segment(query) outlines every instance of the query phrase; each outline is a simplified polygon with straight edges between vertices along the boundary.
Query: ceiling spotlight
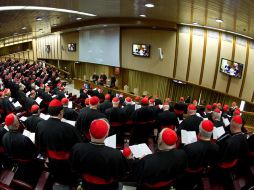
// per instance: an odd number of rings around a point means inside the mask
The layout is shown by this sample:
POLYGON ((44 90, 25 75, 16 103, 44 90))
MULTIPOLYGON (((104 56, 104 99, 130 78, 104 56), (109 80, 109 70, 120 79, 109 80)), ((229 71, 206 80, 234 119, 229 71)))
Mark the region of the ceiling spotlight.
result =
POLYGON ((36 21, 42 21, 44 19, 42 17, 38 17, 37 16, 36 21))
POLYGON ((22 27, 22 30, 26 30, 27 28, 26 27, 22 27))
POLYGON ((77 17, 76 20, 81 20, 82 18, 81 17, 77 17))
POLYGON ((142 14, 138 16, 142 17, 146 17, 146 15, 142 14))
POLYGON ((154 4, 148 3, 144 5, 149 8, 153 8, 154 6, 154 4))
POLYGON ((216 19, 215 21, 219 23, 222 23, 224 21, 221 19, 216 19))
POLYGON ((196 22, 193 22, 193 25, 200 25, 196 22))

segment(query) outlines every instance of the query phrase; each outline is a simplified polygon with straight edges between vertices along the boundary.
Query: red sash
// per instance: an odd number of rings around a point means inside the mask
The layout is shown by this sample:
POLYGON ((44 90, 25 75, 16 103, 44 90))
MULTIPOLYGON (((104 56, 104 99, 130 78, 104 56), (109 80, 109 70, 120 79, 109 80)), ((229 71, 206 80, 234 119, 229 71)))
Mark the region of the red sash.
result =
POLYGON ((57 151, 47 150, 48 156, 53 159, 60 160, 68 160, 69 158, 69 154, 70 156, 69 152, 61 151, 57 151))
POLYGON ((92 184, 104 185, 108 184, 112 184, 114 181, 112 178, 108 180, 106 180, 102 178, 98 177, 88 174, 83 174, 82 176, 85 181, 92 184))

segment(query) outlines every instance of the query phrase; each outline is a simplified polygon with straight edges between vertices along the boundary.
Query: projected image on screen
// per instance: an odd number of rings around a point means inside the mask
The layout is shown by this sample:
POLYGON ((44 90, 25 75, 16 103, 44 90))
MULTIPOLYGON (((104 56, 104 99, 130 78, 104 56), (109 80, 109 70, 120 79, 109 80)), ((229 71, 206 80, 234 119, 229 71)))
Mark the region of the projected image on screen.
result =
POLYGON ((222 58, 221 63, 220 71, 223 73, 228 74, 226 75, 232 76, 237 78, 241 78, 242 77, 243 65, 243 64, 231 61, 232 60, 229 60, 222 58))
POLYGON ((132 54, 137 56, 148 57, 150 56, 150 45, 140 44, 133 44, 132 50, 132 54))

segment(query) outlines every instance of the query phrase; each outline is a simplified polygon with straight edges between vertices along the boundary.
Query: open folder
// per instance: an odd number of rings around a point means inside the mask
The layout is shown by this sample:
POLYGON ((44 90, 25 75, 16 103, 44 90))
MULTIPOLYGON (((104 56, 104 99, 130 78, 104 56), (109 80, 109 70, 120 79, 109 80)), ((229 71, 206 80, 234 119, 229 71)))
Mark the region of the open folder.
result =
POLYGON ((39 106, 40 104, 42 101, 43 100, 39 97, 37 97, 35 101, 38 103, 39 106))
POLYGON ((141 143, 143 144, 133 145, 128 147, 130 148, 133 155, 133 157, 137 158, 141 158, 147 155, 152 154, 152 152, 149 148, 145 143, 141 143))
POLYGON ((196 142, 197 140, 197 136, 195 131, 191 131, 181 130, 181 142, 186 145, 192 143, 196 142))
POLYGON ((218 128, 214 127, 213 132, 213 139, 217 139, 226 133, 225 132, 225 131, 223 126, 219 127, 216 127, 218 128))

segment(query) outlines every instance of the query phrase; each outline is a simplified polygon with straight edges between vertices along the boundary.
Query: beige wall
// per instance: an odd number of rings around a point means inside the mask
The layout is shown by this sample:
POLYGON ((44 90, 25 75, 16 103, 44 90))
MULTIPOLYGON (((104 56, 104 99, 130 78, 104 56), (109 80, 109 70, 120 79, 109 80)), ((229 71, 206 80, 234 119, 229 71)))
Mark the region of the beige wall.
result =
POLYGON ((155 74, 172 78, 173 74, 173 70, 175 53, 176 33, 172 31, 149 30, 145 29, 121 29, 121 65, 123 68, 137 70, 155 74), (151 45, 150 53, 151 53, 149 58, 144 57, 140 57, 132 55, 132 43, 142 43, 151 45), (158 48, 162 48, 164 58, 161 60, 158 52, 158 48))
MULTIPOLYGON (((201 81, 201 86, 237 97, 251 102, 254 89, 253 81, 254 71, 254 46, 251 41, 249 52, 249 57, 247 51, 248 47, 247 45, 249 40, 240 38, 209 30, 197 29, 186 27, 180 27, 178 31, 172 31, 145 29, 125 28, 121 28, 121 67, 128 69, 140 71, 172 78, 175 68, 175 79, 186 81, 187 77, 189 83, 198 85, 201 81), (221 58, 232 59, 245 65, 243 70, 247 69, 246 75, 241 79, 230 78, 226 75, 221 73, 219 69, 221 58), (132 55, 132 43, 142 43, 151 45, 151 54, 149 58, 139 57, 132 55), (162 48, 164 56, 162 61, 159 56, 158 48, 162 48), (221 44, 220 52, 218 50, 219 44, 221 44), (242 88, 242 96, 238 97, 241 93, 242 88), (174 63, 176 64, 174 69, 174 63), (248 63, 248 69, 246 66, 248 63)), ((34 52, 34 57, 51 59, 78 60, 78 47, 78 32, 61 34, 56 34, 40 38, 36 40, 34 52), (67 51, 67 43, 77 43, 77 51, 73 53, 67 51), (51 45, 52 52, 47 54, 45 51, 45 44, 51 45)))
POLYGON ((36 41, 34 47, 37 47, 33 50, 36 51, 37 58, 52 59, 69 60, 73 61, 77 61, 79 56, 78 50, 79 46, 78 44, 79 42, 79 37, 78 32, 71 32, 73 33, 68 33, 60 34, 58 33, 43 37, 36 39, 36 41), (68 43, 76 43, 76 52, 68 52, 68 48, 67 47, 68 43), (46 45, 50 45, 50 52, 48 53, 45 51, 46 45))

